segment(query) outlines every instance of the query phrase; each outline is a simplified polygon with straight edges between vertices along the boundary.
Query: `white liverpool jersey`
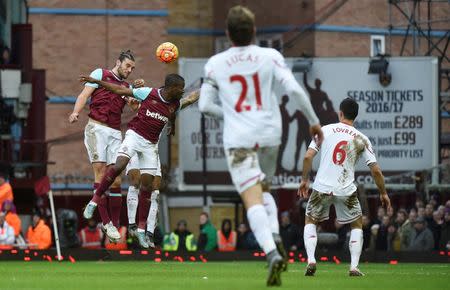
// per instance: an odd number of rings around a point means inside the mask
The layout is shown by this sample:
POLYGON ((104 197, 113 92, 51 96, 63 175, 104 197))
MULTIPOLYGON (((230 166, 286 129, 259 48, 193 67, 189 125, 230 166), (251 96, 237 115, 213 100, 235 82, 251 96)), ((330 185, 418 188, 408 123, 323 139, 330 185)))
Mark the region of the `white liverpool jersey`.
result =
POLYGON ((324 141, 319 149, 313 139, 309 147, 310 148, 320 152, 320 165, 312 188, 323 193, 331 193, 338 196, 347 196, 356 191, 356 186, 354 182, 355 167, 358 160, 361 156, 367 165, 376 162, 376 158, 370 141, 367 137, 352 126, 342 123, 328 124, 322 128, 324 135, 324 141))
POLYGON ((278 81, 286 91, 292 91, 299 105, 303 110, 311 125, 317 124, 318 120, 313 110, 308 97, 304 91, 298 84, 292 74, 291 70, 286 66, 283 56, 276 50, 269 48, 264 48, 253 45, 233 47, 210 58, 205 66, 205 82, 202 89, 199 106, 203 112, 208 112, 207 105, 208 92, 203 90, 204 86, 214 87, 216 92, 214 97, 218 97, 221 103, 224 121, 224 148, 230 148, 264 146, 275 146, 281 144, 282 123, 278 100, 274 92, 274 86, 278 81))

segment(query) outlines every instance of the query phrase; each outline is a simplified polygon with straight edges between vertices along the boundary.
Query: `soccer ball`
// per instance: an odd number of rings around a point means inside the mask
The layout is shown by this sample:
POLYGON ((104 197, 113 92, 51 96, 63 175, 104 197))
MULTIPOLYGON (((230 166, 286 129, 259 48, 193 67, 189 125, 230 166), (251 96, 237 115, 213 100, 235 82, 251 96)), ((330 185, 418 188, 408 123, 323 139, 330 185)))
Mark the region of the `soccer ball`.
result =
POLYGON ((178 50, 177 46, 170 42, 166 42, 161 44, 160 44, 156 50, 156 56, 161 62, 168 63, 175 61, 178 57, 178 50))

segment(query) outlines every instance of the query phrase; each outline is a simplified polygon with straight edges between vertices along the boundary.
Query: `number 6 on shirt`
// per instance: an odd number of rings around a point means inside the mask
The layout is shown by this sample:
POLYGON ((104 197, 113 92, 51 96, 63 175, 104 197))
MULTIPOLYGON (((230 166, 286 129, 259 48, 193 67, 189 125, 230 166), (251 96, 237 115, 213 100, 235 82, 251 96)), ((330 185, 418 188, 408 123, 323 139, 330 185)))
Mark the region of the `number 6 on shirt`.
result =
POLYGON ((347 141, 339 141, 341 142, 337 143, 333 151, 333 163, 337 165, 342 165, 344 162, 346 158, 346 154, 347 154, 344 148, 348 143, 347 141))
MULTIPOLYGON (((242 87, 242 90, 238 100, 235 106, 235 110, 238 112, 246 111, 250 111, 251 109, 251 105, 243 105, 244 102, 247 96, 248 85, 246 79, 243 75, 234 75, 230 76, 230 82, 240 82, 242 87)), ((262 107, 261 96, 259 78, 257 73, 256 72, 253 76, 252 74, 253 83, 255 90, 256 104, 257 110, 261 110, 262 107)))

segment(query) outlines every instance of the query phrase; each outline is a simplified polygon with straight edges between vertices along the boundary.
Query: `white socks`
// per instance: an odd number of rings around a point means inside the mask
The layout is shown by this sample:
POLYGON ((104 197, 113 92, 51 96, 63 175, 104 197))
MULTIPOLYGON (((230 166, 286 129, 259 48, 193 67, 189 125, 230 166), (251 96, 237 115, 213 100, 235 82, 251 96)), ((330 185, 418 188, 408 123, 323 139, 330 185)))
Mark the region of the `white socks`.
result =
POLYGON ((312 224, 306 224, 304 228, 304 242, 308 258, 308 264, 315 263, 316 263, 315 254, 315 250, 317 243, 317 236, 316 225, 312 224))
POLYGON ((272 233, 279 234, 279 233, 278 210, 275 201, 273 197, 270 193, 266 192, 263 192, 263 202, 269 221, 270 229, 272 233))
POLYGON ((257 241, 262 249, 267 254, 276 249, 276 247, 270 228, 269 220, 265 209, 263 205, 258 204, 251 207, 247 210, 247 216, 249 223, 250 227, 254 234, 257 241))
POLYGON ((151 205, 150 205, 148 217, 147 222, 147 231, 153 234, 156 226, 157 217, 159 202, 159 190, 154 190, 151 195, 151 205))
POLYGON ((362 229, 352 229, 350 234, 349 247, 350 252, 351 256, 351 261, 350 270, 353 270, 357 268, 359 263, 360 256, 362 251, 363 241, 363 233, 362 229))
POLYGON ((135 224, 136 222, 136 214, 138 205, 138 201, 139 189, 133 186, 129 186, 128 190, 127 199, 127 208, 128 218, 129 224, 135 224))

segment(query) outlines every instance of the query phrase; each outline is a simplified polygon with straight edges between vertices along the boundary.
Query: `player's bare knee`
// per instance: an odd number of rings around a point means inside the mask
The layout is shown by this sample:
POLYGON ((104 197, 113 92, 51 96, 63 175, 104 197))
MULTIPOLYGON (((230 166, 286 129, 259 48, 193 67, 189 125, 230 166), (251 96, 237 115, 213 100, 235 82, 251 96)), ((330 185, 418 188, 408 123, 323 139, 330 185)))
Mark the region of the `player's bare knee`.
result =
POLYGON ((318 221, 311 217, 307 216, 305 218, 305 225, 308 224, 313 224, 317 226, 318 225, 318 221))
POLYGON ((139 188, 140 184, 140 177, 141 179, 140 171, 136 169, 133 169, 128 172, 128 176, 130 184, 131 185, 137 188, 139 188))
POLYGON ((270 192, 270 185, 268 181, 264 181, 262 182, 261 183, 262 191, 265 192, 270 192))
POLYGON ((118 175, 114 181, 111 186, 112 188, 116 188, 121 186, 121 177, 119 174, 119 177, 118 175))
POLYGON ((362 229, 362 216, 358 218, 358 219, 354 221, 350 224, 352 230, 353 229, 362 229))
POLYGON ((116 172, 122 172, 126 167, 130 159, 130 158, 123 156, 118 156, 116 160, 116 163, 113 165, 116 172))
POLYGON ((152 191, 152 188, 153 176, 149 174, 143 174, 142 173, 141 178, 140 188, 146 191, 152 191))
POLYGON ((258 204, 262 205, 263 204, 262 191, 261 184, 259 183, 251 187, 241 193, 241 198, 247 210, 253 206, 258 204))
POLYGON ((153 191, 155 190, 159 190, 161 185, 161 179, 163 179, 159 176, 155 176, 153 179, 152 185, 152 189, 153 191))
POLYGON ((93 168, 95 181, 98 182, 102 179, 105 173, 106 169, 106 164, 102 162, 97 162, 99 163, 93 163, 92 166, 93 168))

